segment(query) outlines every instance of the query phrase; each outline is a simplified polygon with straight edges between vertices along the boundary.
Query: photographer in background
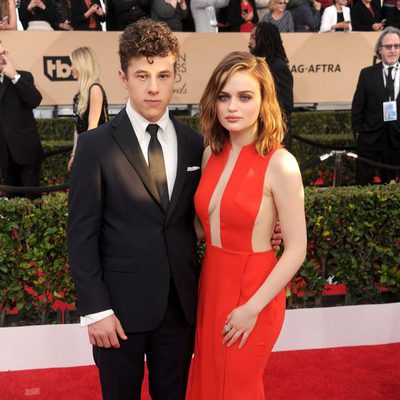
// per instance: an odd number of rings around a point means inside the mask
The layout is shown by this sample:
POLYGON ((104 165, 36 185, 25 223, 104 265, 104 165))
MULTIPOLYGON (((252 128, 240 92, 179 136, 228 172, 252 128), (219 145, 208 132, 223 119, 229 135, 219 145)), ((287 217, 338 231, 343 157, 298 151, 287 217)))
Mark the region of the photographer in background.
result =
MULTIPOLYGON (((16 70, 8 57, 8 53, 0 41, 0 168, 3 174, 5 185, 30 187, 39 185, 41 160, 43 159, 43 151, 32 110, 41 104, 42 96, 35 86, 33 78, 30 72, 16 70)), ((26 197, 33 198, 38 197, 38 194, 27 194, 26 197)), ((9 198, 13 194, 7 195, 9 198)))
POLYGON ((100 4, 100 0, 73 0, 71 3, 72 20, 71 21, 72 28, 75 30, 84 31, 101 31, 102 28, 100 23, 105 21, 105 13, 100 4))

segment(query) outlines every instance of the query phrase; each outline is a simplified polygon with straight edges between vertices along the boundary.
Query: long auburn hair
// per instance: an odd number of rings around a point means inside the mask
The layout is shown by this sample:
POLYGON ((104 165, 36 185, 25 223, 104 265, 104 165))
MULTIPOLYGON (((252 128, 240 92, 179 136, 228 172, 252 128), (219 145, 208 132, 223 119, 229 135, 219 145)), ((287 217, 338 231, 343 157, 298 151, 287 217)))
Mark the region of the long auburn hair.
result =
POLYGON ((84 114, 87 108, 90 94, 89 91, 91 86, 95 83, 100 84, 100 67, 96 57, 92 49, 88 47, 80 47, 73 51, 70 56, 72 63, 79 73, 79 98, 77 108, 77 113, 80 117, 84 114))
POLYGON ((219 154, 222 150, 224 143, 229 140, 229 132, 220 123, 217 116, 217 105, 219 95, 229 78, 237 72, 247 72, 259 82, 261 98, 261 103, 259 115, 257 123, 257 136, 254 145, 257 153, 263 156, 278 146, 282 141, 285 129, 285 123, 283 119, 281 109, 278 103, 274 81, 268 66, 263 58, 257 57, 245 52, 232 52, 225 57, 218 65, 213 72, 202 96, 199 104, 201 119, 201 123, 206 145, 209 145, 214 154, 219 154))

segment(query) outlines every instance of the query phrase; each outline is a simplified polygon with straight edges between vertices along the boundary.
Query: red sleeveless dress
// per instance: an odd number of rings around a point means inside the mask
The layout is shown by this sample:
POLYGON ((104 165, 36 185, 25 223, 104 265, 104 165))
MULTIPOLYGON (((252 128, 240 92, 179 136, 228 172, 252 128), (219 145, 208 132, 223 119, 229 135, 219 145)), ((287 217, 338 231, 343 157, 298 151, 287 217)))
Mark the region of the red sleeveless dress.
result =
POLYGON ((285 309, 285 294, 283 289, 259 315, 257 322, 246 343, 242 349, 238 349, 239 340, 230 348, 222 344, 221 332, 228 315, 233 309, 245 303, 257 290, 265 280, 276 264, 276 259, 272 250, 263 252, 253 252, 251 243, 253 227, 261 204, 265 174, 273 151, 264 158, 257 154, 253 145, 246 146, 241 150, 221 199, 220 208, 220 232, 222 248, 211 245, 209 210, 210 201, 227 161, 231 145, 226 143, 220 155, 212 154, 203 173, 195 198, 196 211, 202 223, 206 240, 206 253, 202 268, 199 290, 199 298, 191 395, 191 400, 264 400, 263 374, 270 354, 283 325, 285 309))

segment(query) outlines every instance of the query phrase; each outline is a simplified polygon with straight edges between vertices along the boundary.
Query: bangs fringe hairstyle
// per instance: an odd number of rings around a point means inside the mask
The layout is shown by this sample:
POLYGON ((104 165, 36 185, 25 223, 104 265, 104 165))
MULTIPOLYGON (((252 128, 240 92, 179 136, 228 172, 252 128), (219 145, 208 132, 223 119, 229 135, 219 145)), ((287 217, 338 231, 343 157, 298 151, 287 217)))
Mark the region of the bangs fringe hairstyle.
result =
POLYGON ((91 86, 95 83, 100 84, 100 68, 96 57, 92 49, 88 47, 80 47, 72 52, 70 56, 73 65, 79 73, 79 98, 77 108, 77 113, 81 118, 87 109, 90 94, 89 91, 91 86))
POLYGON ((259 115, 257 123, 257 137, 254 145, 258 154, 264 156, 269 152, 280 145, 284 136, 285 124, 279 104, 277 99, 274 80, 268 67, 264 59, 257 57, 245 52, 232 52, 225 57, 218 65, 213 72, 199 103, 202 129, 204 134, 205 144, 210 146, 213 153, 217 154, 221 153, 224 143, 229 140, 229 132, 220 123, 217 116, 217 105, 219 95, 229 78, 237 72, 247 72, 259 82, 261 98, 261 103, 259 115))

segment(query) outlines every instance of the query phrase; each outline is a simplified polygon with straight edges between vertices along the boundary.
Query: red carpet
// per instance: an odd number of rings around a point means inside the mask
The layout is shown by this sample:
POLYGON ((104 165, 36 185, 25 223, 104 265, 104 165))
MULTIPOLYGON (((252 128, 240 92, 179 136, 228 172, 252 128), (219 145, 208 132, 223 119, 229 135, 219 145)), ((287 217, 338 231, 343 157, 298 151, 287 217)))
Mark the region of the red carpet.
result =
MULTIPOLYGON (((321 350, 278 352, 272 354, 265 377, 266 393, 267 400, 396 400, 400 400, 400 343, 388 345, 352 347, 321 350)), ((0 400, 101 400, 96 367, 77 367, 40 370, 35 370, 0 373, 0 400)), ((144 390, 143 400, 149 400, 148 391, 144 390)))

